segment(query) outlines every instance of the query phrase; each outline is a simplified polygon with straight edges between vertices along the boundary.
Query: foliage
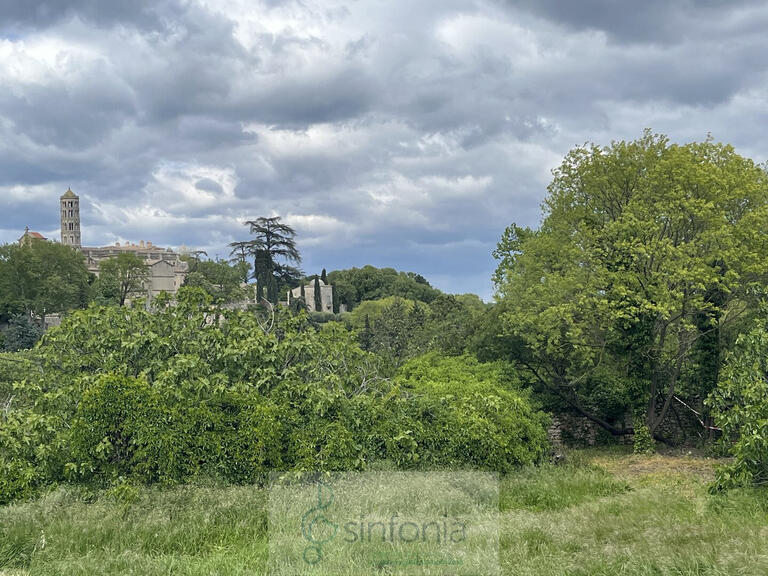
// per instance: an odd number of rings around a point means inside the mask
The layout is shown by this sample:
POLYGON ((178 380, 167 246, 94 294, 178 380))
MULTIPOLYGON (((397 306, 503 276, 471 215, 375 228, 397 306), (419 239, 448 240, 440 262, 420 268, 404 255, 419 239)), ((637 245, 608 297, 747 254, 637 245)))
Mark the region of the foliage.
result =
POLYGON ((710 142, 673 146, 665 137, 647 133, 635 142, 616 142, 607 147, 581 146, 570 152, 555 173, 544 204, 545 214, 540 230, 534 232, 511 225, 495 252, 501 263, 495 276, 504 306, 502 320, 504 331, 524 344, 517 360, 544 391, 556 395, 571 408, 616 434, 623 432, 623 413, 643 408, 647 427, 656 438, 676 393, 705 397, 713 382, 695 375, 718 369, 721 346, 730 341, 732 333, 754 310, 768 271, 768 237, 761 232, 768 226, 768 177, 765 171, 727 146, 710 142))
POLYGON ((358 332, 361 344, 365 349, 374 351, 396 365, 406 359, 430 350, 449 355, 461 355, 470 348, 476 331, 480 328, 487 306, 475 295, 450 295, 440 294, 428 305, 422 302, 393 297, 360 303, 352 312, 343 317, 347 325, 358 332))
POLYGON ((648 426, 643 424, 635 427, 633 445, 634 454, 653 454, 655 451, 655 442, 648 426))
POLYGON ((45 313, 62 312, 87 306, 89 297, 89 282, 91 277, 88 271, 82 254, 68 246, 50 242, 35 240, 20 244, 9 244, 0 246, 0 321, 6 321, 11 317, 19 314, 32 313, 42 317, 45 313))
POLYGON ((397 303, 403 307, 409 313, 416 304, 415 301, 403 299, 395 296, 380 299, 361 302, 352 312, 344 315, 345 322, 350 329, 360 331, 364 327, 367 317, 369 325, 372 325, 393 305, 397 303))
MULTIPOLYGON (((204 474, 237 483, 261 481, 269 470, 359 469, 376 460, 394 460, 410 466, 449 462, 500 469, 535 461, 543 451, 544 419, 519 392, 494 389, 494 374, 464 359, 467 368, 463 376, 458 363, 449 368, 457 373, 448 389, 427 380, 418 364, 391 381, 380 358, 359 348, 354 335, 334 321, 316 330, 304 315, 278 310, 273 317, 212 306, 210 296, 198 288, 181 288, 174 305, 166 295, 153 300, 152 307, 94 308, 70 314, 60 326, 49 331, 35 351, 42 368, 15 385, 29 402, 10 411, 0 433, 0 501, 31 495, 41 486, 65 480, 101 484, 107 482, 181 482, 204 474), (463 430, 456 439, 449 438, 451 428, 463 430), (452 407, 452 396, 465 398, 452 407), (476 393, 464 396, 462 390, 476 389, 476 393), (479 437, 491 427, 491 437, 479 437), (430 426, 429 414, 438 419, 430 426)), ((432 358, 428 364, 438 371, 440 359, 432 358)))
POLYGON ((36 369, 33 352, 28 351, 13 353, 0 353, 0 411, 9 410, 25 403, 25 398, 20 396, 19 392, 14 389, 14 382, 20 382, 35 375, 36 369))
POLYGON ((427 351, 427 334, 425 330, 425 323, 429 311, 426 305, 420 302, 405 300, 398 297, 390 297, 379 300, 363 302, 352 312, 343 318, 350 328, 358 332, 360 344, 366 350, 373 351, 383 358, 390 370, 394 369, 407 359, 427 351))
POLYGON ((340 303, 344 304, 351 312, 360 302, 381 299, 392 296, 429 303, 439 295, 440 291, 430 286, 428 282, 420 275, 410 272, 399 272, 391 268, 376 268, 369 265, 360 268, 332 271, 327 275, 329 283, 336 287, 340 303))
POLYGON ((4 351, 13 352, 32 348, 42 336, 43 331, 38 322, 33 321, 28 314, 21 314, 12 317, 9 321, 8 326, 4 334, 3 345, 4 351))
POLYGON ((123 252, 117 256, 103 260, 99 264, 99 277, 94 286, 97 301, 105 304, 110 303, 124 306, 127 300, 132 297, 139 297, 146 294, 149 275, 149 269, 142 258, 131 252, 123 252))
POLYGON ((722 428, 724 441, 728 444, 734 460, 733 464, 723 467, 719 472, 715 488, 720 489, 743 485, 768 483, 768 332, 763 322, 739 338, 729 357, 718 385, 706 402, 712 407, 717 425, 722 428))
POLYGON ((189 269, 184 282, 184 286, 201 288, 212 297, 214 302, 221 303, 239 302, 253 298, 251 290, 242 286, 244 278, 248 277, 251 267, 250 263, 243 261, 238 261, 231 263, 224 261, 202 260, 194 258, 184 258, 188 263, 189 269))
POLYGON ((426 465, 451 466, 465 464, 505 472, 518 465, 536 462, 543 458, 548 447, 546 432, 549 417, 532 407, 527 393, 516 387, 514 375, 504 363, 481 363, 471 356, 446 357, 433 352, 407 362, 399 371, 396 380, 405 394, 399 398, 401 405, 387 425, 395 442, 387 453, 400 466, 426 465))
POLYGON ((440 294, 430 304, 427 326, 429 347, 450 355, 459 355, 465 352, 469 347, 487 306, 475 294, 453 295, 440 294))
POLYGON ((280 217, 262 217, 244 223, 255 238, 251 240, 231 243, 231 255, 236 261, 245 262, 248 255, 254 259, 253 276, 257 281, 257 296, 260 301, 263 297, 275 305, 278 301, 279 296, 285 289, 294 286, 302 276, 301 271, 292 264, 301 264, 301 257, 295 243, 295 231, 291 226, 280 221, 280 217))

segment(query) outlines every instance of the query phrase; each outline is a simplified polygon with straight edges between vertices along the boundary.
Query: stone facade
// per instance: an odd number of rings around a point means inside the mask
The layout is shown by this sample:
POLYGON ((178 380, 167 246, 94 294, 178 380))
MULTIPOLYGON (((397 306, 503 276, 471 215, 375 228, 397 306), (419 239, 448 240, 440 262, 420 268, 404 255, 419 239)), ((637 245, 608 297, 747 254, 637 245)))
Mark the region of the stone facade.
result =
MULTIPOLYGON (((132 252, 144 261, 149 269, 149 278, 146 295, 151 299, 163 292, 175 294, 184 281, 188 270, 188 264, 180 259, 180 255, 169 248, 161 248, 143 240, 138 244, 123 244, 117 243, 113 246, 101 247, 82 247, 80 212, 80 198, 69 188, 60 198, 61 243, 72 247, 82 252, 85 257, 88 270, 98 276, 100 263, 106 259, 115 257, 124 252, 132 252)), ((19 244, 26 244, 36 240, 47 241, 45 237, 38 233, 30 231, 28 226, 19 240, 19 244)))
MULTIPOLYGON (((318 280, 320 290, 321 310, 316 309, 314 294, 314 279, 304 286, 305 300, 307 308, 310 312, 328 312, 333 313, 333 287, 324 283, 322 280, 318 280)), ((291 301, 301 298, 301 286, 288 291, 286 304, 290 305, 291 301)))
POLYGON ((61 239, 62 244, 80 248, 81 244, 80 214, 79 197, 70 190, 69 188, 66 193, 60 197, 61 239))
POLYGON ((188 264, 180 259, 180 255, 169 248, 162 248, 154 245, 150 242, 141 241, 138 245, 134 244, 117 245, 97 248, 85 247, 81 249, 86 258, 86 263, 90 272, 98 276, 100 262, 126 252, 131 252, 143 260, 149 269, 149 279, 147 288, 147 296, 151 299, 164 292, 174 295, 184 282, 188 269, 188 264))
MULTIPOLYGON (((689 399, 686 406, 674 401, 656 432, 666 439, 671 445, 685 447, 697 446, 717 437, 717 432, 706 428, 692 410, 704 412, 702 399, 689 399)), ((550 443, 554 446, 593 446, 607 443, 632 444, 634 439, 633 433, 614 437, 597 424, 580 415, 561 413, 553 416, 552 424, 549 430, 550 443)), ((632 416, 628 413, 624 419, 623 427, 629 429, 633 426, 632 416)), ((703 422, 709 426, 711 422, 703 422)), ((616 424, 622 428, 621 423, 616 424)))

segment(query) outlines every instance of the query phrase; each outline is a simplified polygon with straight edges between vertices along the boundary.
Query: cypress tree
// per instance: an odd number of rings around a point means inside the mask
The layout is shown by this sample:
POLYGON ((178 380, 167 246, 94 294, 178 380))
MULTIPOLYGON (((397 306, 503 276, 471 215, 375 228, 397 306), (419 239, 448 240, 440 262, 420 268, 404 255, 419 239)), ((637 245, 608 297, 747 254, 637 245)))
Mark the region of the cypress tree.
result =
POLYGON ((340 308, 336 290, 336 285, 332 286, 332 305, 333 313, 335 314, 339 314, 339 312, 340 308))
POLYGON ((327 285, 328 283, 326 272, 326 269, 324 268, 323 267, 320 278, 323 282, 323 283, 327 285))
POLYGON ((269 275, 267 281, 267 299, 273 304, 277 304, 278 300, 278 288, 277 281, 273 275, 269 275))
POLYGON ((256 292, 257 302, 261 302, 264 297, 264 276, 262 275, 257 278, 257 290, 256 292))
POLYGON ((314 298, 315 312, 322 312, 322 302, 321 295, 319 278, 315 276, 314 283, 314 298))
POLYGON ((360 345, 363 350, 370 351, 372 346, 372 333, 370 323, 369 316, 370 315, 366 314, 365 319, 364 328, 359 337, 360 341, 360 345))

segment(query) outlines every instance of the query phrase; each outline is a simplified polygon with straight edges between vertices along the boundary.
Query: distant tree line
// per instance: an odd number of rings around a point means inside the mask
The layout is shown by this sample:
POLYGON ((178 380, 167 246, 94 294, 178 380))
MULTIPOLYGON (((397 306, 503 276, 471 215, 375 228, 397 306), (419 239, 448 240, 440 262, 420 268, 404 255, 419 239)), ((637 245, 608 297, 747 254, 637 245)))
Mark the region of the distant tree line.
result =
POLYGON ((335 286, 339 301, 351 310, 364 301, 378 300, 386 297, 395 296, 405 299, 427 303, 431 302, 440 295, 441 291, 432 287, 424 277, 416 273, 398 271, 392 268, 377 268, 373 266, 367 265, 360 268, 333 271, 327 274, 329 284, 335 286))

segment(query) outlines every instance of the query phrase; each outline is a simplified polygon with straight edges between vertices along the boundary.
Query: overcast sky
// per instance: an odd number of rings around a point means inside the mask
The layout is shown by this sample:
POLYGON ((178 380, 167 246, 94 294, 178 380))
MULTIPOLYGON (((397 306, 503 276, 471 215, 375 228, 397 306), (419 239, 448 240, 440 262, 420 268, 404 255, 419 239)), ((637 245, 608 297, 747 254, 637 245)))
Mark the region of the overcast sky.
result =
POLYGON ((342 2, 314 0, 0 0, 0 242, 16 241, 26 226, 58 240, 58 197, 70 186, 82 199, 83 242, 88 246, 140 240, 207 250, 211 257, 228 255, 227 243, 248 238, 243 219, 279 215, 296 228, 306 273, 371 264, 419 272, 442 290, 491 296, 492 249, 508 223, 536 226, 551 171, 573 145, 638 137, 646 126, 679 142, 715 137, 760 162, 768 158, 768 6, 765 2, 569 0, 363 0, 342 2))

